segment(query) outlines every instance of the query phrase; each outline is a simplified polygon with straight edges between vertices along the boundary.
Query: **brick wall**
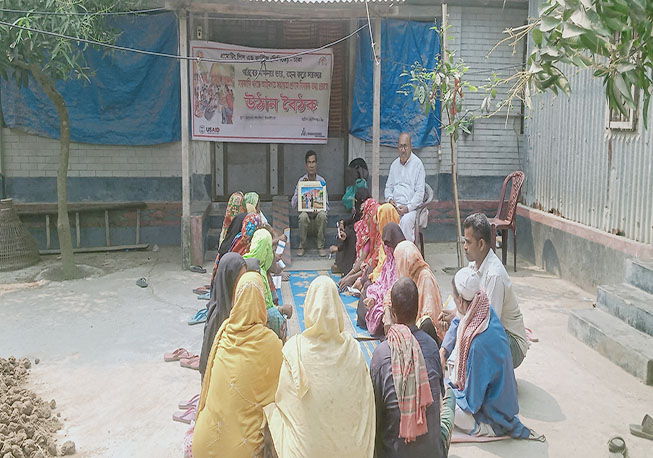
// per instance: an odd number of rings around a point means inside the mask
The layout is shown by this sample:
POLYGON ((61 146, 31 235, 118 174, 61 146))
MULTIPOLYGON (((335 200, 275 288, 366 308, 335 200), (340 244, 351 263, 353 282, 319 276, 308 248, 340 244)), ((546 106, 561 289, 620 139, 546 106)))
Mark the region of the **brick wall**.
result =
MULTIPOLYGON (((181 177, 180 143, 175 142, 166 144, 147 146, 99 145, 71 143, 68 177, 181 177)), ((59 153, 59 140, 28 134, 20 130, 4 128, 2 134, 3 148, 7 177, 56 177, 59 153)))

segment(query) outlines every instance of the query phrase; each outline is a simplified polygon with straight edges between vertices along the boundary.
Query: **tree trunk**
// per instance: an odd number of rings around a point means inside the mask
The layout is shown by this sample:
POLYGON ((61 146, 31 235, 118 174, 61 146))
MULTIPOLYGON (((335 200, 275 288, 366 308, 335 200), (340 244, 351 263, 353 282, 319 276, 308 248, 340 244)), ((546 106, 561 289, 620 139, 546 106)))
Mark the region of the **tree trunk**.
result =
POLYGON ((30 68, 31 72, 55 106, 58 114, 60 127, 60 147, 59 162, 57 174, 57 198, 58 206, 57 231, 62 259, 63 275, 64 279, 73 279, 79 275, 74 260, 72 241, 67 201, 67 173, 69 164, 70 142, 70 130, 68 110, 65 101, 52 82, 41 70, 37 64, 32 64, 30 68))
POLYGON ((463 267, 463 252, 461 242, 462 233, 460 209, 459 204, 457 184, 456 158, 455 153, 455 145, 454 136, 450 135, 451 157, 452 176, 453 184, 453 189, 455 210, 456 226, 456 249, 458 260, 458 267, 463 267))

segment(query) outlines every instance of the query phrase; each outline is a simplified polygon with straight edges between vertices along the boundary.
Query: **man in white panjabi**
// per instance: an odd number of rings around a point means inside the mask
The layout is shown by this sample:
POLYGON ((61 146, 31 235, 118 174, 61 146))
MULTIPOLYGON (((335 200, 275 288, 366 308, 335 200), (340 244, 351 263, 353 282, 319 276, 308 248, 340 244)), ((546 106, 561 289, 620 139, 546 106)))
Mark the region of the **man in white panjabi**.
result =
POLYGON ((425 171, 422 161, 413 153, 410 134, 405 132, 400 134, 398 144, 398 157, 391 165, 385 189, 385 201, 394 205, 400 216, 400 226, 406 239, 415 242, 416 208, 423 202, 425 185, 425 171))

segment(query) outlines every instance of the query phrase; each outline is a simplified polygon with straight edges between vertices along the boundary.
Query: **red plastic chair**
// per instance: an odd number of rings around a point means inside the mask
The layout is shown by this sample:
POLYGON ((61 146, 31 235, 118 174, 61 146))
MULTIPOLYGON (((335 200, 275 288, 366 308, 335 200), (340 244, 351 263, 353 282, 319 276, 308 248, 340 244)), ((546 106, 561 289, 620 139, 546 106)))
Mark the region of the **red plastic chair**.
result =
POLYGON ((524 172, 520 171, 515 171, 506 177, 503 184, 498 210, 495 217, 489 219, 491 227, 491 245, 493 250, 496 251, 496 235, 497 231, 501 231, 502 235, 502 261, 505 266, 507 262, 507 246, 508 230, 511 230, 513 234, 513 265, 515 273, 516 271, 516 259, 517 247, 516 224, 516 207, 518 202, 525 176, 524 172), (509 199, 506 209, 505 216, 501 216, 504 212, 505 197, 507 186, 512 179, 511 191, 509 199))

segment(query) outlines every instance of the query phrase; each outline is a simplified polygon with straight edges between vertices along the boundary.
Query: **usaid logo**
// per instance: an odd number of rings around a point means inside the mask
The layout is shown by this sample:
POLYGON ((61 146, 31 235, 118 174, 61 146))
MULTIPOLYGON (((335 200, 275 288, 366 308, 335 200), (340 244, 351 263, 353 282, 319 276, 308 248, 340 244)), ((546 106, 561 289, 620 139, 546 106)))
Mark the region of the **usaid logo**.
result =
POLYGON ((204 125, 200 125, 199 128, 199 133, 202 134, 217 134, 221 131, 219 127, 205 127, 204 125))

